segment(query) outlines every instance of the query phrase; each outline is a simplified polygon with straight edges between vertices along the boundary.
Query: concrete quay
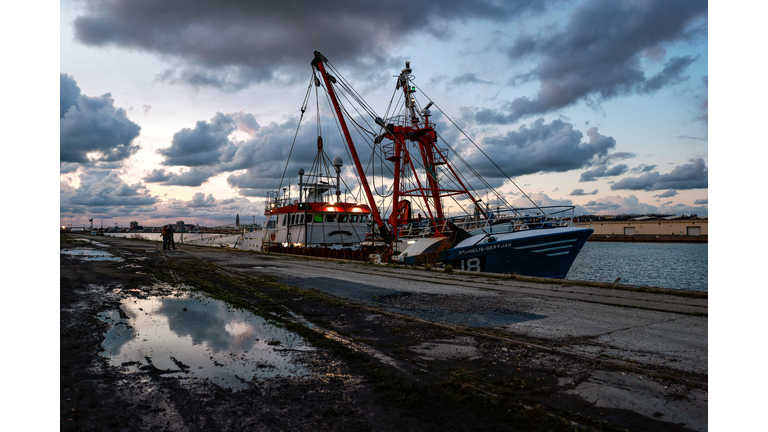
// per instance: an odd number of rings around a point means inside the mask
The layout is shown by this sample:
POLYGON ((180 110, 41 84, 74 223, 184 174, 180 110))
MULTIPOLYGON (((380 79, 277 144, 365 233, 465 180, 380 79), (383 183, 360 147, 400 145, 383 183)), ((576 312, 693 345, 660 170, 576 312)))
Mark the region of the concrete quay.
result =
POLYGON ((306 289, 315 289, 352 301, 452 324, 496 329, 512 337, 532 338, 556 346, 560 350, 603 358, 607 357, 703 375, 708 374, 707 294, 669 290, 665 292, 647 292, 559 282, 523 282, 479 275, 458 274, 328 260, 196 248, 187 252, 223 267, 246 273, 272 275, 281 282, 306 289))
MULTIPOLYGON (((120 238, 99 237, 96 241, 114 253, 145 254, 149 259, 183 263, 206 262, 225 272, 261 280, 274 280, 285 285, 326 294, 353 305, 362 305, 364 320, 370 323, 371 340, 376 340, 376 323, 385 315, 405 317, 453 330, 453 337, 415 342, 407 348, 407 356, 418 356, 414 367, 454 361, 458 364, 474 361, 496 362, 497 356, 507 356, 507 349, 490 351, 488 341, 501 342, 535 352, 522 368, 545 371, 557 377, 556 395, 550 398, 551 404, 565 410, 570 405, 556 400, 578 397, 599 410, 633 413, 622 418, 636 418, 630 430, 689 430, 704 431, 708 429, 708 294, 670 290, 638 290, 631 287, 563 281, 526 281, 506 279, 492 275, 455 273, 324 259, 185 245, 174 251, 161 251, 157 243, 120 238)), ((340 314, 337 322, 314 322, 316 326, 331 325, 358 335, 344 326, 345 316, 340 314)), ((372 344, 367 348, 373 357, 391 357, 392 353, 380 351, 372 344)), ((311 321, 306 313, 296 309, 297 317, 311 321)))

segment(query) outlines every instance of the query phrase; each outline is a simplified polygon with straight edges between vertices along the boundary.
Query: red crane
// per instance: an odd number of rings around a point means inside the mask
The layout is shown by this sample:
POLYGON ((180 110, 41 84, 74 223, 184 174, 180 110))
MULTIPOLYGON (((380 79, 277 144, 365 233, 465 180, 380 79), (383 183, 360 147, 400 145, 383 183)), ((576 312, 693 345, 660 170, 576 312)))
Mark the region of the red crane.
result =
POLYGON ((457 195, 465 195, 480 209, 480 204, 468 190, 461 178, 449 162, 447 149, 440 149, 437 145, 438 138, 433 123, 429 122, 431 101, 424 109, 418 111, 415 95, 416 88, 410 84, 412 70, 408 61, 398 78, 396 90, 402 89, 402 94, 405 99, 406 115, 389 118, 386 122, 378 116, 374 121, 385 130, 374 142, 379 143, 386 139, 391 141, 381 146, 386 159, 394 164, 393 207, 393 216, 389 220, 392 229, 387 228, 375 201, 353 143, 337 97, 332 85, 336 82, 336 78, 328 74, 325 65, 327 59, 320 53, 316 51, 312 64, 321 74, 349 148, 376 223, 383 238, 391 240, 397 237, 398 226, 408 222, 411 203, 403 197, 412 197, 423 202, 426 211, 436 237, 442 237, 445 226, 445 216, 441 198, 457 195), (413 174, 414 184, 406 188, 403 180, 409 172, 413 174), (419 167, 424 171, 425 182, 417 174, 419 167), (419 158, 422 166, 417 166, 413 157, 419 158), (450 189, 444 185, 453 185, 450 189))

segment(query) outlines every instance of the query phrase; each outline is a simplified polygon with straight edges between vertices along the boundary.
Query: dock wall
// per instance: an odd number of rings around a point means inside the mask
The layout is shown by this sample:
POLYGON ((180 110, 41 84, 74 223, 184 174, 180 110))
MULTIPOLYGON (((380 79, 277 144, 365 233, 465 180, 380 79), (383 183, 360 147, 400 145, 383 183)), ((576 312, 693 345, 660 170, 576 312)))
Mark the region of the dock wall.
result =
POLYGON ((595 230, 592 237, 609 236, 624 236, 629 237, 638 236, 647 237, 655 239, 656 236, 665 237, 708 237, 708 221, 705 219, 688 219, 683 220, 619 221, 611 221, 609 220, 574 223, 575 227, 589 228, 595 230))
POLYGON ((635 235, 630 236, 618 235, 606 235, 594 234, 587 240, 590 242, 628 242, 651 243, 708 243, 708 236, 703 235, 697 236, 690 236, 682 235, 673 236, 635 235))

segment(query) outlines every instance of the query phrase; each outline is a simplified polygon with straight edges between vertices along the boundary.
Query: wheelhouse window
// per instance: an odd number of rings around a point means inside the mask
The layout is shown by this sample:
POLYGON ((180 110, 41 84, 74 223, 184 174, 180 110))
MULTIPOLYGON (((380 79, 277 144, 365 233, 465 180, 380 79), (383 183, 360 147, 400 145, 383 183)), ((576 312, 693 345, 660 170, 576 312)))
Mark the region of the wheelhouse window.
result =
POLYGON ((286 226, 287 218, 288 220, 288 215, 284 215, 282 219, 282 223, 281 224, 282 226, 286 226))
POLYGON ((349 216, 346 214, 343 214, 339 215, 339 221, 340 223, 344 223, 348 222, 349 216))
POLYGON ((368 215, 360 215, 360 223, 366 223, 368 220, 368 215))
POLYGON ((328 223, 332 223, 336 221, 336 215, 334 214, 327 214, 325 218, 325 222, 328 223))
POLYGON ((351 215, 350 218, 350 222, 353 223, 357 223, 359 218, 359 215, 351 215))
POLYGON ((305 216, 306 215, 302 214, 300 216, 299 224, 303 224, 304 222, 305 216))

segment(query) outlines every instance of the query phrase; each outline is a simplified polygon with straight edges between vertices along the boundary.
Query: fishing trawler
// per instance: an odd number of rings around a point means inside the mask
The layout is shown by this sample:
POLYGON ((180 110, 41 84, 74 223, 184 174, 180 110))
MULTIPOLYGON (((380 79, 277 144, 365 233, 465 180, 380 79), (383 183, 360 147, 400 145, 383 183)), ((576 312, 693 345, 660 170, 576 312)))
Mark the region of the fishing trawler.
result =
POLYGON ((298 199, 292 199, 288 189, 267 192, 264 214, 268 217, 265 226, 249 232, 244 232, 235 244, 236 248, 251 250, 260 250, 271 247, 304 248, 357 249, 364 240, 369 229, 370 208, 365 204, 357 202, 345 202, 341 200, 341 169, 344 163, 341 157, 334 158, 332 165, 336 174, 335 178, 322 172, 328 172, 328 158, 324 151, 322 137, 317 138, 317 154, 310 173, 306 173, 302 167, 298 171, 298 199))
MULTIPOLYGON (((411 264, 451 265, 456 270, 564 278, 577 255, 594 230, 572 226, 574 206, 539 206, 518 187, 519 192, 533 204, 526 208, 513 207, 436 131, 430 108, 440 109, 432 100, 422 108, 416 97, 417 90, 409 61, 396 78, 395 92, 383 118, 375 112, 322 54, 316 51, 313 60, 308 96, 312 88, 324 90, 346 149, 353 162, 359 182, 354 203, 340 202, 340 179, 341 157, 333 161, 337 178, 322 174, 320 162, 328 160, 323 151, 322 136, 318 135, 318 153, 307 181, 299 170, 299 198, 293 201, 279 190, 268 194, 265 213, 269 218, 264 229, 243 240, 241 247, 254 249, 269 245, 374 250, 387 261, 411 264), (390 186, 382 192, 370 186, 369 176, 375 181, 371 161, 379 161, 382 173, 386 167, 387 175, 381 175, 380 184, 389 180, 390 186), (349 125, 367 145, 370 173, 363 168, 349 125), (481 199, 483 190, 473 189, 468 177, 482 184, 485 194, 493 194, 497 202, 496 210, 481 199), (463 214, 447 214, 446 202, 453 203, 463 214), (341 99, 355 105, 353 109, 341 104, 341 99), (466 169, 460 170, 453 160, 458 160, 466 169)), ((493 163, 512 185, 518 185, 493 163)), ((488 157, 469 137, 463 134, 481 153, 488 157)), ((306 96, 302 116, 307 108, 306 96)))

